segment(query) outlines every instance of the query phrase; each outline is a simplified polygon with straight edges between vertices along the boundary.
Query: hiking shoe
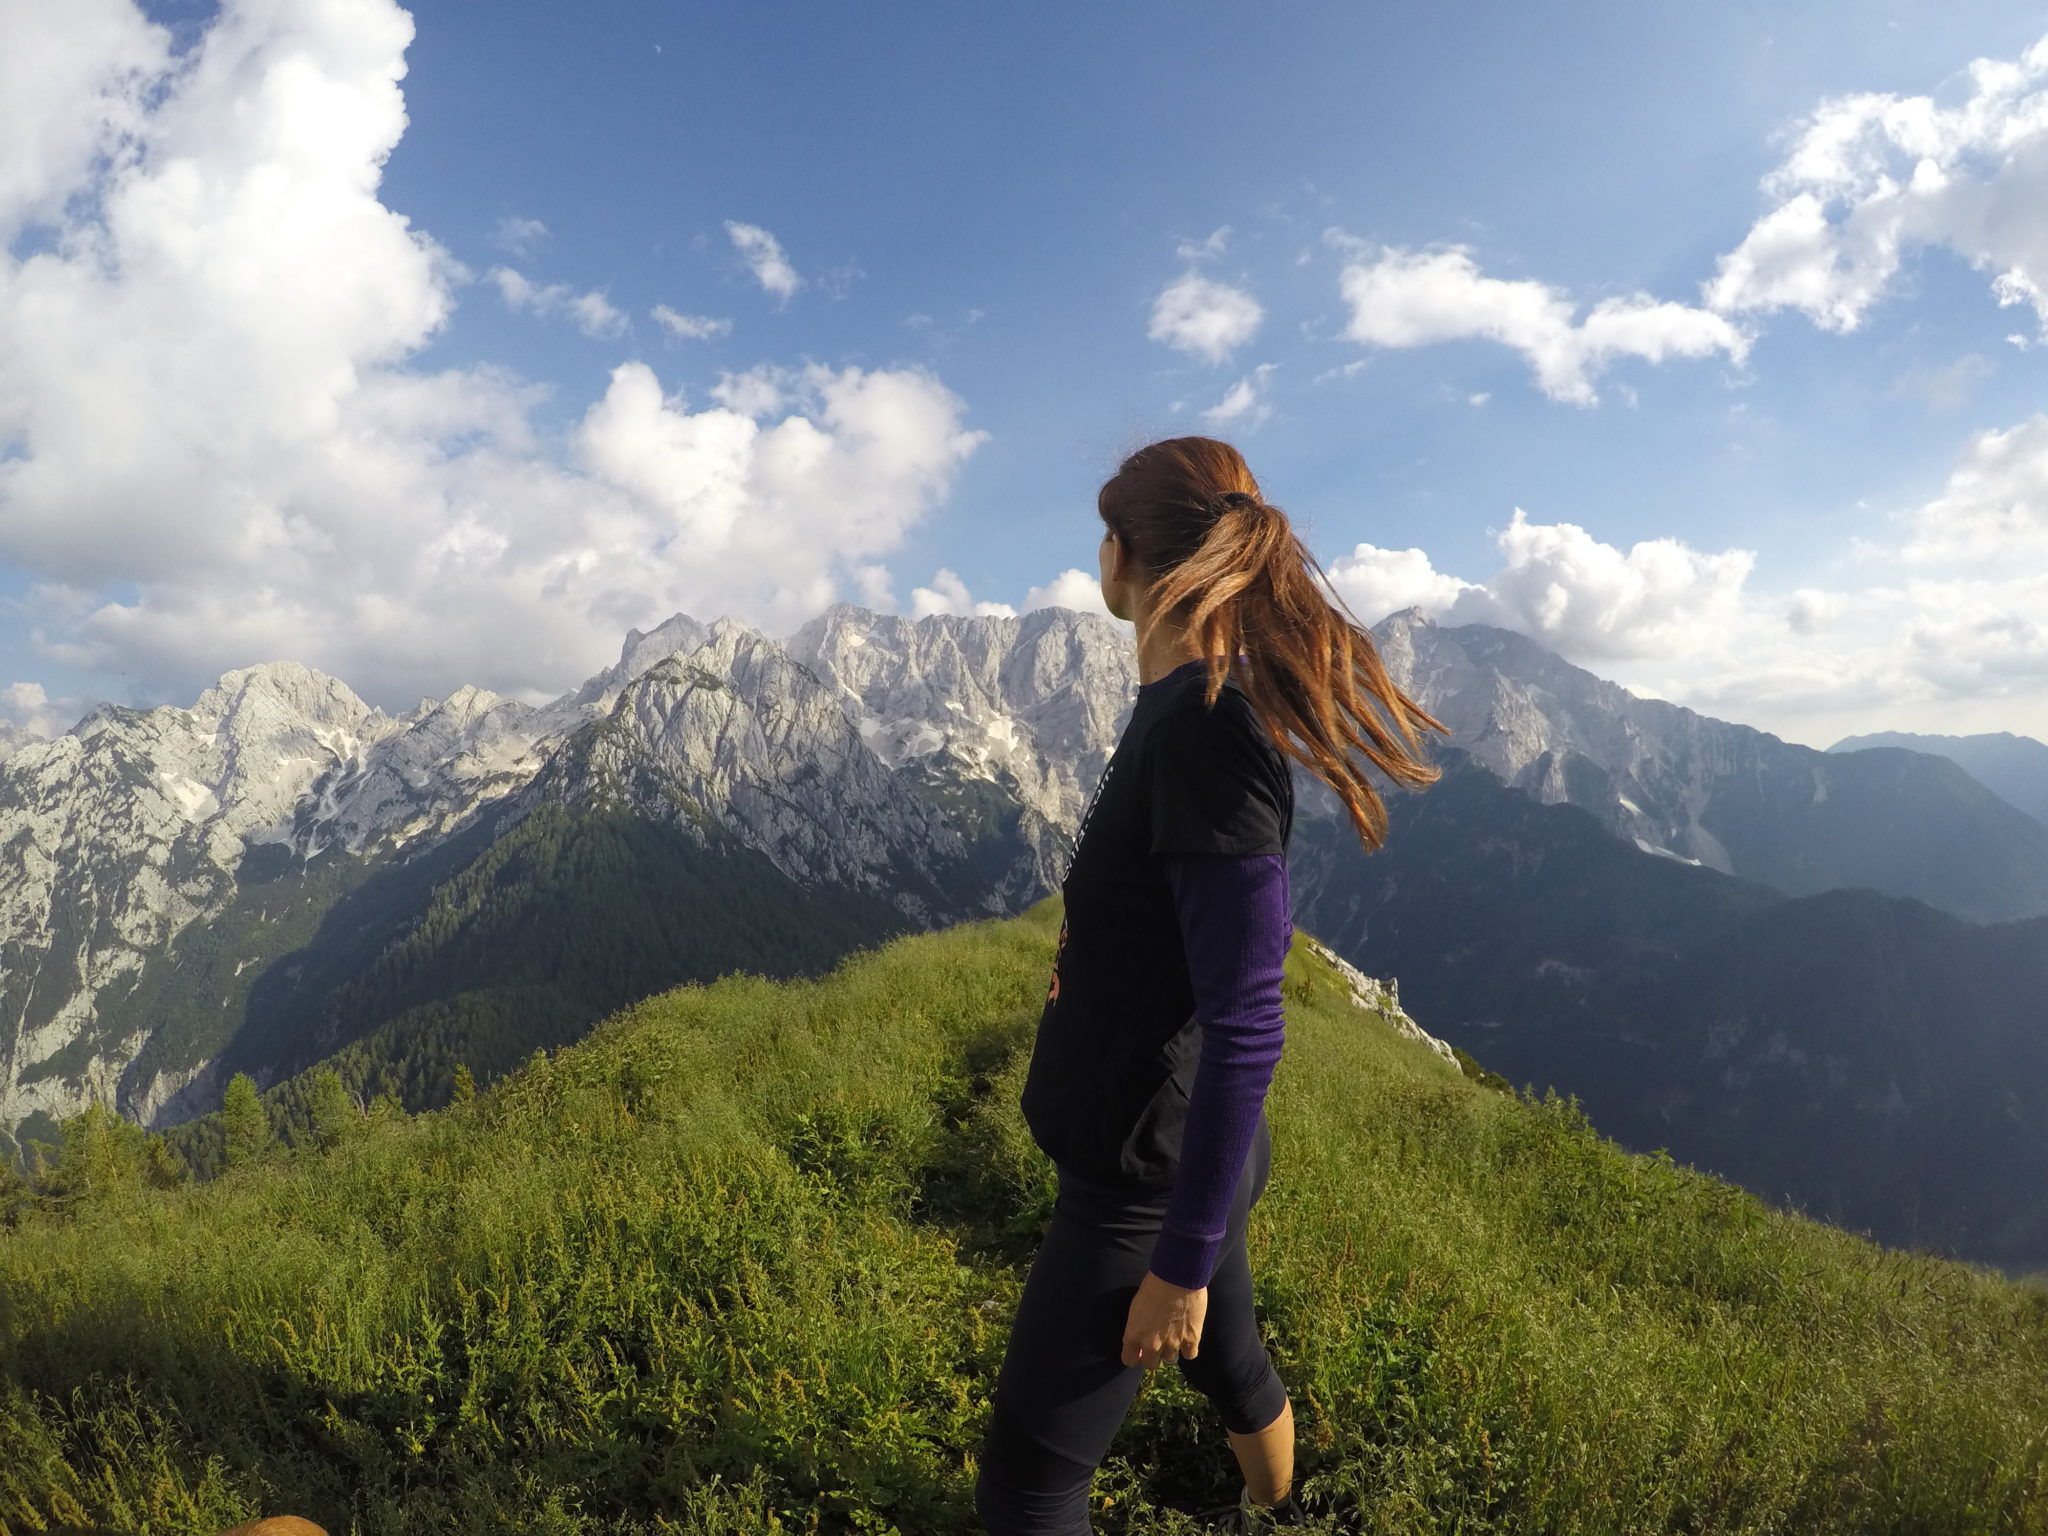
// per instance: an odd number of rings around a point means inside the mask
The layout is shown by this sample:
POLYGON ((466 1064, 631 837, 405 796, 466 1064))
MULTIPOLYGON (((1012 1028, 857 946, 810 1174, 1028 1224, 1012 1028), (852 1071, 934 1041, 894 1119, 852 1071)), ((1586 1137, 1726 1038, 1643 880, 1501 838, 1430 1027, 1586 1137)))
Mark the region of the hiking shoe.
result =
POLYGON ((1278 1506, 1255 1503, 1250 1497, 1249 1488, 1244 1487, 1237 1505, 1218 1507, 1201 1516, 1205 1528, 1230 1536, 1258 1536, 1262 1533, 1306 1523, 1306 1513, 1291 1491, 1286 1501, 1278 1506))

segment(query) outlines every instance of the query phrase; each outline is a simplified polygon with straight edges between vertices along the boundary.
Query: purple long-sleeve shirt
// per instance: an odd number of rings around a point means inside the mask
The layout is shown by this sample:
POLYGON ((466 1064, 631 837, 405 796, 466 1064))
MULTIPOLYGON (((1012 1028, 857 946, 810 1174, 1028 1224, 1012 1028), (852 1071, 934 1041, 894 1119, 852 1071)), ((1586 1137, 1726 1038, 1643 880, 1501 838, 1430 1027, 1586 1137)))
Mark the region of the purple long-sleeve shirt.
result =
POLYGON ((1149 1268, 1161 1278, 1193 1290, 1207 1285, 1221 1252, 1230 1209, 1284 1039, 1281 975, 1292 932, 1285 855, 1176 855, 1164 860, 1166 876, 1175 896, 1203 1038, 1173 1189, 1149 1268))

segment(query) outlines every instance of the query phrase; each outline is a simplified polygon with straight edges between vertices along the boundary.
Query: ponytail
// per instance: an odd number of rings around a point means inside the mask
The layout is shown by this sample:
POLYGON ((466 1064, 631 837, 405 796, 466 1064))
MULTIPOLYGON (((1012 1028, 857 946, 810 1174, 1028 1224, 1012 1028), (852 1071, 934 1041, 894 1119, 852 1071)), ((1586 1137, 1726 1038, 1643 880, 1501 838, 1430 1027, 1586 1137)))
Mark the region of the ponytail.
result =
POLYGON ((1250 663, 1241 683, 1275 746, 1327 783, 1341 799, 1364 848, 1374 850, 1384 841, 1388 816, 1368 768, 1399 787, 1422 788, 1441 775, 1425 758, 1419 730, 1448 731, 1392 681, 1368 632, 1331 588, 1323 569, 1279 509, 1266 503, 1238 450, 1213 438, 1187 437, 1155 443, 1128 456, 1098 494, 1099 514, 1151 578, 1140 645, 1164 617, 1177 614, 1208 666, 1204 701, 1213 706, 1234 658, 1243 653, 1250 663))

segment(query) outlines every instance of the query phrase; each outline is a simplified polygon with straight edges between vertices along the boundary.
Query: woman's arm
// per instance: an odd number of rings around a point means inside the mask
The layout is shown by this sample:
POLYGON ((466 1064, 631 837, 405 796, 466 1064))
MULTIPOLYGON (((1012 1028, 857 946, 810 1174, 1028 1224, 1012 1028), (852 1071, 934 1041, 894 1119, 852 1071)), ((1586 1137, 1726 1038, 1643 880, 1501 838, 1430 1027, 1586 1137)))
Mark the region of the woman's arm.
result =
POLYGON ((1188 1289, 1205 1288, 1220 1255, 1230 1209, 1284 1037, 1281 977, 1291 934, 1285 854, 1227 855, 1177 854, 1162 861, 1178 912, 1203 1039, 1172 1196, 1149 1266, 1157 1277, 1188 1289))

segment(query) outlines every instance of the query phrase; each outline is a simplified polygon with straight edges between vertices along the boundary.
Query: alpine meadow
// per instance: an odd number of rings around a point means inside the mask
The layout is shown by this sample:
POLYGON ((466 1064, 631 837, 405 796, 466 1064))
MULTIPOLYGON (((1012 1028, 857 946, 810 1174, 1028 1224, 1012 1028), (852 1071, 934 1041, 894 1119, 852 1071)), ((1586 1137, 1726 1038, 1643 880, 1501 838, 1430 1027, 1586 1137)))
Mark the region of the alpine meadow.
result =
MULTIPOLYGON (((282 1507, 358 1532, 969 1532, 971 1463, 1006 1320, 1053 1188, 1015 1106, 1060 908, 1049 898, 1017 918, 969 923, 857 953, 824 978, 777 983, 739 974, 657 995, 437 1113, 351 1112, 285 1139, 259 1118, 213 1182, 156 1189, 143 1133, 102 1112, 79 1116, 35 1189, 13 1188, 0 1253, 0 1529, 160 1533, 211 1530, 282 1507)), ((1302 935, 1287 963, 1288 1052, 1272 1093, 1278 1179, 1254 1213, 1252 1251, 1270 1340, 1300 1414, 1303 1482, 1333 1532, 1955 1533, 2034 1530, 2048 1522, 2048 1290, 1866 1241, 1787 1213, 1706 1175, 1605 1142, 1566 1099, 1519 1095, 1447 1062, 1302 935)), ((1147 1387, 1094 1496, 1101 1531, 1193 1531, 1183 1510, 1224 1487, 1206 1405, 1168 1372, 1147 1387)))

